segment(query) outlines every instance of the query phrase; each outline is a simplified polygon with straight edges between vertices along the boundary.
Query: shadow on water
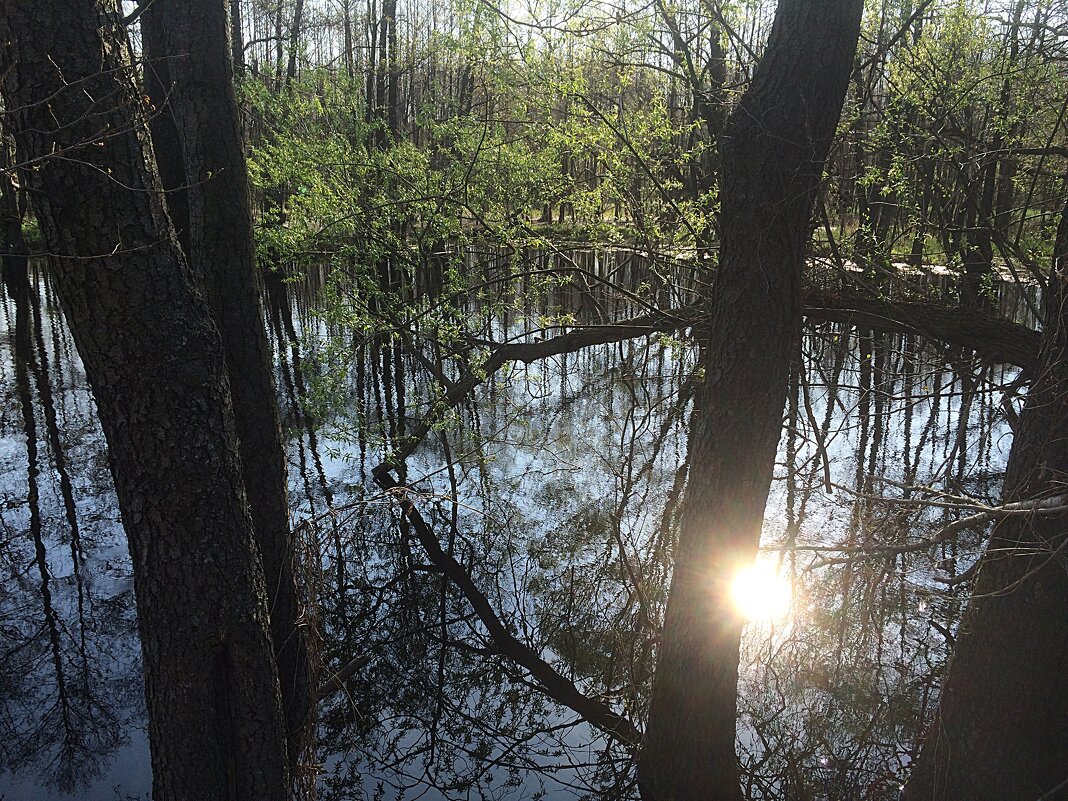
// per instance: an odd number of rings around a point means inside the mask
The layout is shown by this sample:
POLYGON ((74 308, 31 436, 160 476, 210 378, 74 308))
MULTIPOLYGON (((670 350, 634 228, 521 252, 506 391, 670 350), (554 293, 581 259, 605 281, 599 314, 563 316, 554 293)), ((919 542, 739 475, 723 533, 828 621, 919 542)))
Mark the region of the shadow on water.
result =
MULTIPOLYGON (((487 289, 476 302, 450 297, 441 263, 415 281, 401 268, 383 264, 375 278, 384 293, 367 300, 340 283, 332 289, 379 321, 372 327, 317 313, 327 271, 266 275, 265 310, 289 455, 291 502, 326 671, 366 653, 370 662, 320 709, 321 797, 527 797, 634 796, 630 757, 540 695, 495 647, 459 592, 424 555, 406 520, 368 474, 431 410, 478 338, 527 342, 581 323, 602 324, 641 311, 631 294, 610 291, 610 283, 678 306, 694 296, 692 274, 669 274, 632 251, 457 255, 468 275, 484 274, 487 289), (550 268, 581 276, 569 281, 541 281, 550 268)), ((938 482, 974 497, 995 499, 1009 444, 1005 405, 1011 406, 1017 372, 903 336, 826 323, 808 329, 794 370, 764 535, 765 554, 795 581, 796 607, 789 621, 750 631, 744 655, 739 743, 749 798, 890 798, 937 698, 937 685, 968 588, 964 575, 982 540, 981 532, 945 542, 930 551, 835 563, 813 547, 881 548, 936 527, 956 513, 910 503, 917 486, 938 482)), ((512 629, 583 689, 642 720, 686 477, 686 431, 694 355, 685 339, 662 335, 608 344, 508 368, 441 421, 401 470, 444 550, 466 568, 512 629)), ((43 267, 5 264, 0 353, 2 496, 0 611, 0 798, 144 796, 150 785, 129 562, 91 397, 43 267)), ((1005 288, 1002 309, 1019 317, 1030 307, 1005 288)))

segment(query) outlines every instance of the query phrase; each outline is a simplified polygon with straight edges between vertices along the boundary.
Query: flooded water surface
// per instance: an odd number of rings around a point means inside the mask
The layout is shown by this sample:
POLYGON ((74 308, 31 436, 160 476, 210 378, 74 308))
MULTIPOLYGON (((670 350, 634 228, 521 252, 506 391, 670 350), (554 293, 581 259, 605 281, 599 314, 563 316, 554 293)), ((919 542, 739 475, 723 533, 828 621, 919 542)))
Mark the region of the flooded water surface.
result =
MULTIPOLYGON (((394 308, 369 300, 325 269, 268 278, 265 305, 289 460, 290 499, 303 585, 325 675, 363 654, 367 665, 319 710, 319 798, 520 798, 633 797, 631 757, 532 688, 529 677, 496 650, 468 602, 428 559, 396 499, 373 482, 371 469, 402 447, 425 419, 434 422, 399 474, 444 551, 466 569, 509 628, 579 686, 640 722, 644 715, 686 473, 686 435, 695 353, 684 331, 638 337, 502 367, 450 412, 440 414, 443 392, 461 379, 457 354, 477 359, 478 339, 531 343, 583 324, 599 325, 644 311, 636 297, 675 307, 690 301, 694 287, 625 251, 525 255, 524 274, 468 301, 451 300, 433 276, 405 288, 410 300, 394 308), (614 293, 593 281, 536 281, 541 263, 574 265, 628 291, 614 293), (347 304, 395 325, 357 325, 336 311, 347 304)), ((743 662, 739 746, 749 798, 886 798, 902 777, 930 712, 983 535, 974 531, 931 548, 859 558, 856 553, 920 540, 958 513, 918 502, 931 485, 979 499, 997 500, 1021 388, 1018 370, 913 337, 827 323, 806 328, 802 355, 793 374, 760 557, 792 588, 790 612, 749 626, 743 662)), ((146 799, 151 786, 130 563, 91 393, 43 264, 32 263, 25 282, 8 281, 0 312, 0 799, 146 799)), ((1003 310, 1028 323, 1028 298, 1007 284, 1001 291, 1003 310)), ((499 257, 472 254, 467 267, 500 275, 499 257)))

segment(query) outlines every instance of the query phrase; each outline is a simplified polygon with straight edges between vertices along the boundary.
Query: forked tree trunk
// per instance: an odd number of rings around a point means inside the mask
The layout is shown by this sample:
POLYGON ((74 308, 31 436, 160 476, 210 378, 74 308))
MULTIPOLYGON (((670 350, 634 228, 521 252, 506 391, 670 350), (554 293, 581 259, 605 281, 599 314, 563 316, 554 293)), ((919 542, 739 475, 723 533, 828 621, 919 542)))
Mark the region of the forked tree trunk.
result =
POLYGON ((307 743, 311 692, 292 563, 285 462, 269 347, 263 324, 261 277, 255 259, 248 178, 227 38, 227 0, 158 0, 142 15, 148 74, 163 79, 148 85, 159 114, 153 119, 152 133, 170 204, 187 210, 189 233, 184 239, 191 268, 203 282, 213 316, 221 334, 231 390, 246 491, 264 568, 283 704, 286 713, 291 768, 307 743))
POLYGON ((693 801, 741 798, 735 743, 739 646, 742 623, 728 601, 728 586, 733 573, 756 555, 786 398, 789 364, 797 349, 801 321, 800 280, 814 198, 843 102, 859 31, 862 0, 780 0, 767 48, 749 88, 729 120, 723 144, 722 249, 712 297, 713 311, 709 329, 700 332, 704 378, 696 397, 690 431, 690 475, 653 690, 646 739, 639 761, 639 782, 646 801, 693 801))
MULTIPOLYGON (((1064 683, 1068 672, 1068 572, 1065 568, 1065 550, 1068 545, 1068 514, 1031 519, 1006 519, 995 528, 979 570, 972 601, 962 622, 936 716, 904 793, 907 801, 1030 801, 1068 798, 1068 695, 1064 683)), ((1068 482, 1068 204, 1058 230, 1043 340, 1036 377, 1019 419, 1009 459, 1003 495, 1007 503, 1063 493, 1068 482)))
POLYGON ((286 799, 288 785, 285 732, 267 612, 267 594, 240 469, 228 381, 218 331, 178 245, 164 207, 145 124, 145 107, 135 84, 125 36, 111 0, 6 0, 0 7, 0 83, 27 185, 52 259, 53 277, 97 403, 132 558, 144 664, 155 799, 162 801, 193 799, 286 799))

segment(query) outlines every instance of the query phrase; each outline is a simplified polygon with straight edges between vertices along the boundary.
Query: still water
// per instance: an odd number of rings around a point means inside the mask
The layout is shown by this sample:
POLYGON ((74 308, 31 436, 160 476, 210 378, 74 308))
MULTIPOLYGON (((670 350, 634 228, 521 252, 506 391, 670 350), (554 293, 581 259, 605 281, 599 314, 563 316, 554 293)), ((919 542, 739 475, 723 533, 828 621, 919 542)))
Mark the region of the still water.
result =
MULTIPOLYGON (((601 283, 506 281, 470 305, 447 299, 433 280, 402 286, 405 304, 389 309, 337 284, 324 305, 327 270, 310 270, 291 281, 269 280, 265 303, 289 458, 290 496, 304 587, 325 673, 365 654, 368 666, 319 709, 320 798, 562 798, 634 796, 630 758, 532 689, 520 670, 496 653, 468 604, 428 561, 394 502, 376 487, 369 473, 432 409, 442 381, 459 377, 441 331, 460 324, 476 337, 532 341, 538 326, 605 322, 642 311, 632 297, 605 289, 609 282, 668 304, 687 300, 686 283, 624 250, 566 256, 601 283), (364 321, 371 313, 394 320, 393 335, 364 321), (359 321, 323 310, 359 306, 359 321)), ((900 335, 878 334, 827 324, 806 330, 801 368, 795 371, 764 532, 765 559, 793 583, 795 600, 788 618, 750 627, 743 662, 739 745, 749 798, 891 798, 937 696, 937 682, 968 585, 953 582, 976 559, 981 533, 966 534, 936 550, 844 564, 820 564, 837 555, 805 550, 807 546, 871 547, 919 539, 954 513, 904 502, 932 484, 993 501, 1012 439, 1005 410, 1018 403, 1017 371, 900 335)), ((694 348, 680 337, 653 335, 505 368, 436 424, 407 462, 404 477, 445 549, 466 567, 512 630, 578 684, 639 721, 644 713, 686 468, 685 435, 694 348)), ((0 799, 147 799, 151 787, 129 559, 91 394, 43 264, 32 264, 28 290, 7 289, 0 312, 0 799)), ((1022 290, 1004 286, 1002 311, 1030 323, 1022 290)), ((493 254, 466 267, 500 273, 493 254)), ((548 256, 526 254, 536 268, 548 256)))

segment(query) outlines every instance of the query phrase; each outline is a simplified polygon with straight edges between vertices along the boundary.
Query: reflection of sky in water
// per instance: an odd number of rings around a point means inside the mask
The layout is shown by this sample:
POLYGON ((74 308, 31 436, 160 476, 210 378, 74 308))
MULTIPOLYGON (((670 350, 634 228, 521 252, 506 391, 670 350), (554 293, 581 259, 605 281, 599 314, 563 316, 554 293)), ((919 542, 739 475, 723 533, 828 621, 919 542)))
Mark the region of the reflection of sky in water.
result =
MULTIPOLYGON (((423 509, 509 621, 550 656, 574 665, 578 686, 647 681, 635 672, 649 651, 607 659, 614 629, 628 630, 647 604, 655 617, 656 600, 628 597, 623 564, 654 586, 665 581, 662 515, 685 450, 684 407, 678 401, 690 355, 658 340, 638 340, 509 368, 480 390, 478 406, 459 410, 461 424, 432 434, 408 464, 423 509), (546 632, 564 607, 575 621, 566 631, 546 632), (447 472, 446 443, 456 468, 447 472)), ((93 407, 67 330, 56 322, 55 299, 38 273, 34 279, 44 315, 31 366, 40 371, 43 347, 51 399, 42 398, 32 370, 27 373, 36 419, 43 543, 48 555, 50 605, 59 637, 50 636, 27 504, 27 450, 14 352, 16 304, 5 294, 0 325, 0 500, 2 504, 0 606, 0 761, 0 795, 11 799, 144 797, 150 787, 129 565, 93 407), (70 475, 84 551, 80 588, 73 574, 70 539, 44 407, 51 402, 70 475)), ((341 419, 313 429, 292 402, 304 383, 298 354, 286 346, 276 367, 289 444, 291 496, 298 520, 317 515, 315 545, 334 585, 322 593, 326 661, 332 666, 364 648, 377 655, 356 699, 334 698, 323 708, 323 742, 350 754, 326 758, 325 798, 332 783, 372 789, 388 776, 371 767, 375 760, 402 760, 392 782, 419 784, 428 748, 461 775, 478 773, 478 756, 513 757, 519 798, 541 785, 523 774, 524 766, 556 766, 544 786, 554 795, 571 795, 560 786, 591 772, 568 761, 596 763, 602 742, 581 725, 542 735, 512 753, 491 737, 460 730, 479 717, 514 729, 518 743, 532 720, 561 725, 574 717, 523 693, 507 672, 487 672, 475 657, 449 654, 447 669, 432 639, 406 645, 396 618, 437 625, 427 607, 446 612, 449 637, 481 641, 463 602, 439 597, 417 554, 396 555, 405 527, 366 479, 365 471, 382 457, 381 438, 358 444, 345 435, 341 419), (380 588, 405 558, 416 570, 400 587, 380 588), (452 709, 442 710, 420 695, 438 688, 452 695, 452 709), (429 719, 444 732, 440 743, 427 734, 429 719), (366 725, 377 721, 384 736, 367 738, 366 725), (449 746, 445 734, 476 740, 449 746), (374 609, 371 597, 389 602, 374 609)), ((987 389, 971 395, 956 374, 928 351, 904 357, 899 337, 844 345, 831 326, 806 337, 808 388, 788 410, 764 531, 764 545, 899 542, 905 526, 936 525, 934 512, 895 519, 865 497, 893 489, 871 481, 871 475, 922 482, 947 472, 976 494, 998 491, 975 476, 998 476, 1011 442, 988 383, 1006 383, 1013 374, 967 366, 987 389)), ((826 609, 863 611, 862 581, 840 567, 831 581, 802 570, 815 556, 784 557, 784 570, 798 574, 800 617, 770 638, 765 631, 749 642, 740 742, 759 754, 760 705, 770 683, 763 667, 774 644, 805 662, 821 677, 870 658, 872 642, 839 646, 836 667, 825 643, 791 637, 810 623, 826 623, 826 609)), ((931 631, 876 634, 880 648, 900 648, 902 681, 915 679, 917 654, 937 651, 931 631)), ((299 294, 270 315, 273 341, 286 341, 286 331, 327 336, 324 326, 307 318, 308 298, 299 294)), ((929 559, 914 558, 898 583, 902 602, 917 608, 935 570, 929 559)), ((360 382, 368 416, 379 417, 375 399, 388 396, 381 374, 353 372, 347 389, 355 397, 360 382)), ((564 287, 557 296, 580 315, 603 305, 564 287)), ((485 778, 504 795, 508 767, 489 770, 485 778)), ((406 399, 409 420, 425 408, 414 385, 406 399)))
POLYGON ((128 557, 90 397, 67 330, 55 322, 55 299, 40 282, 22 304, 5 294, 0 332, 0 386, 4 399, 0 421, 0 529, 3 578, 0 584, 0 704, 0 758, 16 773, 0 776, 0 793, 11 799, 104 798, 103 788, 122 785, 128 793, 143 795, 150 787, 144 772, 148 744, 142 728, 143 703, 128 557), (37 560, 36 515, 26 500, 30 484, 23 399, 29 393, 37 444, 40 548, 47 554, 44 570, 37 560), (71 526, 68 520, 58 465, 65 466, 79 531, 79 570, 75 573, 71 526), (22 339, 31 353, 21 370, 15 361, 16 317, 21 313, 28 327, 22 339), (42 323, 39 330, 32 321, 39 297, 42 323), (98 790, 85 790, 87 780, 98 790))

